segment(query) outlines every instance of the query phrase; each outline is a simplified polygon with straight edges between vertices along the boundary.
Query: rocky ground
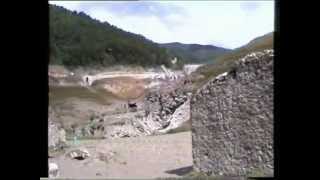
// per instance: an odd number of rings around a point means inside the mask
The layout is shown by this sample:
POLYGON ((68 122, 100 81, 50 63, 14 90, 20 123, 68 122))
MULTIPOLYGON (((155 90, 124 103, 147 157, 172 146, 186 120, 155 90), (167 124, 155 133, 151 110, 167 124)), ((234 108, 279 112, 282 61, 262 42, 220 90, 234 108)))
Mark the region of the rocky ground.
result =
POLYGON ((51 81, 49 95, 49 161, 52 167, 58 167, 57 173, 58 177, 84 178, 107 177, 121 178, 132 177, 142 178, 165 177, 173 177, 182 175, 179 168, 188 169, 192 166, 190 123, 190 100, 191 96, 186 79, 166 80, 155 81, 151 79, 140 80, 129 77, 118 77, 111 79, 103 79, 95 82, 89 87, 80 86, 76 79, 80 79, 78 73, 58 71, 67 75, 63 76, 56 72, 51 72, 54 76, 51 81), (77 154, 83 150, 87 156, 82 160, 77 160, 77 154), (69 152, 75 150, 79 152, 69 152))
POLYGON ((174 91, 160 93, 159 91, 149 92, 139 99, 135 99, 132 103, 134 107, 128 107, 130 106, 127 101, 115 100, 105 104, 100 104, 97 102, 79 98, 70 98, 66 101, 61 101, 53 103, 49 106, 49 117, 55 122, 59 124, 67 131, 67 135, 81 137, 96 137, 98 133, 102 137, 108 138, 121 137, 126 137, 164 133, 170 130, 178 127, 184 122, 189 120, 190 106, 190 100, 191 94, 186 91, 178 89, 172 90, 174 91))
POLYGON ((155 136, 139 137, 122 138, 110 140, 94 140, 80 141, 77 145, 70 142, 67 143, 71 146, 64 151, 66 152, 49 159, 49 162, 54 162, 59 168, 59 177, 76 178, 147 178, 170 177, 181 177, 191 170, 192 162, 191 131, 179 133, 155 136), (88 152, 89 156, 82 160, 73 159, 67 154, 76 149, 84 149, 88 152))

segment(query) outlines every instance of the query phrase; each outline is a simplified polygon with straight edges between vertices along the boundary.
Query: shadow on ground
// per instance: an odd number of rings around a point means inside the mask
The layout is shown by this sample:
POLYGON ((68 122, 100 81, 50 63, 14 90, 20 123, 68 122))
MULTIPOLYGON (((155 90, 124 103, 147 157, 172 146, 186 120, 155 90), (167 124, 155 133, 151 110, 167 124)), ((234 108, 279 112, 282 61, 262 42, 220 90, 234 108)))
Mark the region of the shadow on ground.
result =
POLYGON ((173 174, 181 176, 185 175, 192 171, 192 166, 188 166, 186 167, 180 168, 172 170, 166 171, 166 173, 171 174, 173 174))

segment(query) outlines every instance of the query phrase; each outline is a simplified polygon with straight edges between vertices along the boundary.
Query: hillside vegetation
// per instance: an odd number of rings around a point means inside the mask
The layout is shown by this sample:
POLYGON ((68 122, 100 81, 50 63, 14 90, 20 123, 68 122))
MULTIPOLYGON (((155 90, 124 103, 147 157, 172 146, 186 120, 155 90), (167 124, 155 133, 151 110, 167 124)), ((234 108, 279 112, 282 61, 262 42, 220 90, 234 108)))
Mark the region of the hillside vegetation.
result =
POLYGON ((243 57, 249 53, 251 52, 264 50, 265 49, 273 49, 273 32, 254 39, 247 44, 230 52, 215 59, 213 63, 198 68, 193 77, 197 77, 199 78, 194 78, 193 81, 195 85, 195 87, 198 87, 202 85, 210 79, 224 72, 231 70, 235 61, 243 57))
POLYGON ((227 53, 231 51, 231 50, 223 48, 210 45, 189 44, 184 44, 176 42, 172 43, 159 44, 161 45, 159 46, 166 48, 168 52, 179 59, 180 59, 185 63, 212 63, 217 57, 227 53))
POLYGON ((70 11, 62 7, 53 5, 49 5, 50 47, 50 64, 63 65, 67 67, 90 66, 130 65, 149 66, 164 64, 170 67, 170 56, 166 51, 166 49, 160 47, 155 43, 139 35, 124 31, 106 22, 101 22, 90 17, 82 12, 70 11))

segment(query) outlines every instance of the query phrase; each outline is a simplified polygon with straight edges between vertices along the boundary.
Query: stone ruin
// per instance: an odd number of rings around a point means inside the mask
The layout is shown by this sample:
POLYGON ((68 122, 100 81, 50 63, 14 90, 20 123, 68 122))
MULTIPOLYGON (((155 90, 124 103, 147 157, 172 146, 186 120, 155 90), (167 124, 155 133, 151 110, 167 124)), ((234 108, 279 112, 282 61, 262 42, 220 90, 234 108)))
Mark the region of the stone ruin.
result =
MULTIPOLYGON (((175 88, 166 92, 158 92, 160 91, 151 92, 146 95, 144 103, 146 121, 148 126, 149 124, 150 129, 156 130, 156 132, 165 132, 171 129, 180 125, 184 122, 189 120, 188 116, 190 113, 190 105, 189 103, 190 95, 186 89, 180 88, 175 88)), ((147 129, 149 128, 144 128, 147 129)))
POLYGON ((115 138, 132 137, 152 135, 165 133, 173 129, 177 128, 185 122, 190 120, 190 100, 191 94, 188 90, 181 88, 173 88, 171 89, 167 88, 165 92, 153 91, 148 92, 141 102, 128 101, 124 106, 120 106, 126 111, 124 113, 111 115, 95 115, 87 124, 74 128, 74 134, 78 137, 82 137, 86 138, 90 137, 99 138, 111 139, 115 138))
POLYGON ((55 151, 56 150, 63 149, 66 145, 66 133, 64 129, 57 123, 52 120, 57 117, 51 107, 49 107, 49 115, 50 113, 48 120, 48 148, 55 151))
POLYGON ((129 120, 121 124, 118 124, 105 127, 106 133, 104 138, 125 137, 130 137, 152 135, 166 133, 172 129, 176 128, 185 122, 189 120, 190 110, 190 95, 185 90, 177 88, 179 89, 171 90, 168 92, 158 92, 160 91, 149 92, 145 97, 141 106, 143 106, 143 110, 137 113, 129 120))
POLYGON ((273 176, 274 159, 273 152, 273 50, 267 50, 250 54, 236 62, 233 70, 225 73, 211 80, 196 92, 192 98, 191 103, 192 139, 194 167, 196 171, 215 176, 257 176, 261 177, 266 176, 273 176))

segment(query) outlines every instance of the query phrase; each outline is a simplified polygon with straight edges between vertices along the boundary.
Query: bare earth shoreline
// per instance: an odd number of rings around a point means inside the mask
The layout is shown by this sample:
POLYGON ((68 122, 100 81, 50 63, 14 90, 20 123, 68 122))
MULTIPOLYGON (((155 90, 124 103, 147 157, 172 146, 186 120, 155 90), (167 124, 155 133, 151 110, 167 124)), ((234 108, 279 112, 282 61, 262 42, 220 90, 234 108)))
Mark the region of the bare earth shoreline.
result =
POLYGON ((155 136, 139 137, 122 138, 111 140, 92 140, 89 142, 83 141, 77 145, 73 145, 66 151, 76 148, 84 148, 88 150, 90 154, 90 157, 84 160, 78 160, 69 158, 65 154, 49 159, 49 162, 55 162, 59 166, 60 172, 59 177, 64 178, 140 178, 151 178, 180 177, 187 173, 186 170, 191 170, 192 162, 191 131, 178 133, 155 136))

